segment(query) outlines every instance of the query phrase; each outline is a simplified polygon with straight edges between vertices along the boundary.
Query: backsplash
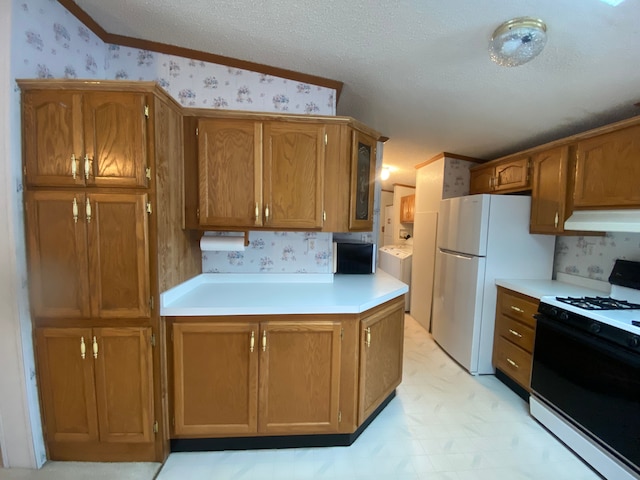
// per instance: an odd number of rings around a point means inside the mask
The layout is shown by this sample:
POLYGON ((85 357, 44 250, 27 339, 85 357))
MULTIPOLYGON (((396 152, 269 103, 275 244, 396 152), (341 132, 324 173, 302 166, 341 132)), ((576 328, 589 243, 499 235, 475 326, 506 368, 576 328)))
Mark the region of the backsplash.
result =
POLYGON ((607 233, 604 237, 590 236, 579 237, 557 236, 554 266, 554 273, 561 272, 572 275, 599 280, 607 281, 616 259, 622 259, 640 261, 640 233, 607 233))
MULTIPOLYGON (((202 254, 203 273, 332 273, 332 235, 327 233, 309 232, 284 232, 254 231, 249 234, 249 244, 244 251, 207 251, 202 254)), ((207 235, 216 235, 214 232, 207 235)))

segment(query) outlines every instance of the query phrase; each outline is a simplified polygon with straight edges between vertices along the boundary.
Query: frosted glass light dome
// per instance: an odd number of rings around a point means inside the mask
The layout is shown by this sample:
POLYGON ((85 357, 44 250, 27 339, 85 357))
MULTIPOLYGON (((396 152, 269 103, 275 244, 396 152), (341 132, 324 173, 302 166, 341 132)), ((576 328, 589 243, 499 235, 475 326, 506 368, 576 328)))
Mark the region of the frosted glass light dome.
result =
POLYGON ((541 53, 546 43, 546 26, 542 20, 529 17, 520 17, 508 21, 500 25, 494 32, 489 45, 490 59, 499 65, 510 67, 521 65, 528 62, 541 53))

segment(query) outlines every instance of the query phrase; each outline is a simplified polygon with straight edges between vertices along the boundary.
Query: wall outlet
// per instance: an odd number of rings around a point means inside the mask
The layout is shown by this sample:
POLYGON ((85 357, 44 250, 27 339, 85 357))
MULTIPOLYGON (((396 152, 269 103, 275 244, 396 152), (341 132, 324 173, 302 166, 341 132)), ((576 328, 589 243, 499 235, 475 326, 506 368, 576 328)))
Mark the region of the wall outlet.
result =
POLYGON ((311 250, 315 250, 315 239, 311 238, 309 238, 308 241, 308 249, 311 250))

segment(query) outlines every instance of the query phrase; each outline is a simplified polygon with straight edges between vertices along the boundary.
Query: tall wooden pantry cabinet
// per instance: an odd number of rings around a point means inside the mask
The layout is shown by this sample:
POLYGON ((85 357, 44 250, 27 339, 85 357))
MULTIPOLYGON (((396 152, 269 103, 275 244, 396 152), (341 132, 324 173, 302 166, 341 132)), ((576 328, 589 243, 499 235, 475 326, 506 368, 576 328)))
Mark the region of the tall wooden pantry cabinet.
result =
POLYGON ((201 272, 196 239, 182 229, 183 187, 182 113, 178 104, 152 82, 49 80, 21 80, 25 217, 29 286, 43 427, 49 459, 95 461, 162 461, 168 453, 168 427, 165 418, 164 331, 159 315, 159 293, 201 272))

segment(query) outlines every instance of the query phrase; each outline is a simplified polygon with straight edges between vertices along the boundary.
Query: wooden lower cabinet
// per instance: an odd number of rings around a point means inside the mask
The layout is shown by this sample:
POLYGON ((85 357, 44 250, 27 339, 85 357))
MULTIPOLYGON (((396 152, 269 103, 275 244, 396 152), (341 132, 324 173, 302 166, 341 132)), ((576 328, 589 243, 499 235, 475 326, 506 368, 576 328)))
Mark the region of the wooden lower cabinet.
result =
POLYGON ((54 460, 130 460, 143 458, 154 460, 154 432, 152 358, 150 335, 152 330, 147 327, 99 328, 44 328, 36 328, 38 372, 46 442, 50 458, 54 460))
POLYGON ((172 439, 334 434, 352 434, 384 401, 400 383, 402 375, 404 300, 402 296, 361 314, 350 314, 183 317, 168 318, 172 346, 170 350, 171 406, 172 439))
POLYGON ((174 430, 176 434, 190 436, 236 434, 254 434, 257 430, 259 324, 242 322, 225 323, 177 323, 173 325, 174 405, 174 430))
POLYGON ((360 328, 360 374, 359 397, 359 425, 363 422, 393 391, 400 383, 402 378, 404 328, 404 305, 393 304, 361 320, 360 328))
POLYGON ((339 389, 340 385, 341 321, 309 321, 305 322, 267 321, 257 323, 237 322, 207 323, 174 323, 173 328, 174 401, 175 434, 183 436, 254 435, 258 433, 296 434, 338 431, 339 389))
POLYGON ((530 391, 530 384, 535 335, 536 321, 533 316, 537 310, 539 301, 535 299, 499 286, 498 291, 493 356, 493 362, 494 366, 517 383, 528 392, 530 391))

